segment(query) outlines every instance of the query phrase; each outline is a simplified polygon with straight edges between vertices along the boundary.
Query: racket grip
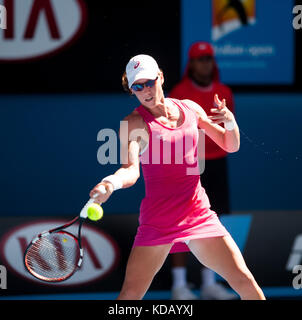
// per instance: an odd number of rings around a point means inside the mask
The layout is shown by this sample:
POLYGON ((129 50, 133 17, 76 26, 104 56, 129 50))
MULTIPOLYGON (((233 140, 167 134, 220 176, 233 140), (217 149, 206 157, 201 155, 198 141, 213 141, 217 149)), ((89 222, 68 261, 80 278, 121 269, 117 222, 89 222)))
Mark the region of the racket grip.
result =
POLYGON ((91 197, 94 199, 99 195, 100 192, 101 194, 106 194, 107 193, 106 189, 104 185, 100 185, 98 189, 99 193, 95 193, 97 194, 95 194, 91 197))
MULTIPOLYGON (((107 192, 107 191, 104 185, 101 185, 98 189, 98 193, 95 193, 88 201, 83 208, 80 213, 80 217, 83 218, 87 218, 87 210, 89 205, 93 203, 95 199, 99 194, 99 193, 104 194, 108 193, 107 192)), ((101 203, 100 204, 101 206, 101 203)))

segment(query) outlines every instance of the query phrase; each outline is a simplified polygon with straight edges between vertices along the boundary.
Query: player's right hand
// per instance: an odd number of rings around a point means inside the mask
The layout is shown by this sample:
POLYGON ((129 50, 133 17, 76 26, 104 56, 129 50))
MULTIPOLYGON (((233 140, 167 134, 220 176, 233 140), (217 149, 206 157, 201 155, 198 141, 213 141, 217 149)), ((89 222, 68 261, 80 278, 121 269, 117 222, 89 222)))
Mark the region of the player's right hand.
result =
POLYGON ((98 184, 91 190, 89 195, 90 195, 91 198, 95 197, 95 203, 102 203, 106 202, 113 192, 113 185, 109 182, 105 182, 105 181, 98 184), (104 194, 102 193, 103 189, 104 188, 100 186, 104 186, 106 190, 106 193, 104 194))

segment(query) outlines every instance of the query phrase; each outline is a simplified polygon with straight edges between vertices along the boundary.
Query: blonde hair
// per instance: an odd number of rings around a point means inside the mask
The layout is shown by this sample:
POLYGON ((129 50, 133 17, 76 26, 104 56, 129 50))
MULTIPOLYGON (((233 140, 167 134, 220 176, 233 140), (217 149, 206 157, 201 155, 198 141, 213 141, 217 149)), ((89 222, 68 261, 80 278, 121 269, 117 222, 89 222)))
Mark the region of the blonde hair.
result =
POLYGON ((128 81, 126 73, 126 71, 125 71, 122 76, 122 86, 124 90, 125 91, 131 95, 132 95, 132 91, 129 88, 128 81))

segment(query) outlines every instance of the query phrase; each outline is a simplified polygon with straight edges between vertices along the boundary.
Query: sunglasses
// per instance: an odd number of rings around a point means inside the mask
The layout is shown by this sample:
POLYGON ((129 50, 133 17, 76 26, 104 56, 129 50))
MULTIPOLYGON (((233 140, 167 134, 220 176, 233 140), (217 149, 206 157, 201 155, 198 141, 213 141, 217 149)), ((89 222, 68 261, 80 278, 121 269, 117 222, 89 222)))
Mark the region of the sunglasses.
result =
POLYGON ((145 87, 152 88, 155 84, 156 80, 157 82, 158 76, 156 79, 152 80, 148 80, 147 82, 140 84, 134 84, 130 87, 135 91, 142 91, 145 87))

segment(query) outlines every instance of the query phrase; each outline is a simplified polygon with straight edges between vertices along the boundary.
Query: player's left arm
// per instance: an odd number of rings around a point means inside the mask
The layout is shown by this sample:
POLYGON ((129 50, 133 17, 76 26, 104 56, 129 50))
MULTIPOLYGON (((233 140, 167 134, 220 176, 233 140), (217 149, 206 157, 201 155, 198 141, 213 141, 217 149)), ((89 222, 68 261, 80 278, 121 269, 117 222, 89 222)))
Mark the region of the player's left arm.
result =
POLYGON ((199 121, 198 126, 200 129, 204 129, 206 134, 217 144, 226 151, 230 153, 238 151, 240 146, 240 136, 239 129, 237 124, 233 113, 227 108, 225 99, 220 101, 217 94, 214 97, 214 103, 216 107, 210 110, 217 115, 209 117, 200 105, 190 100, 184 100, 184 102, 192 108, 196 113, 199 121), (219 125, 220 123, 224 123, 225 128, 219 125))

